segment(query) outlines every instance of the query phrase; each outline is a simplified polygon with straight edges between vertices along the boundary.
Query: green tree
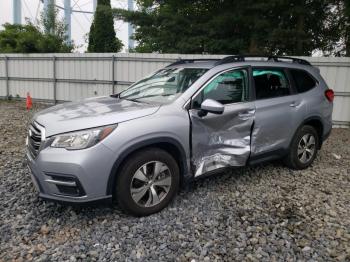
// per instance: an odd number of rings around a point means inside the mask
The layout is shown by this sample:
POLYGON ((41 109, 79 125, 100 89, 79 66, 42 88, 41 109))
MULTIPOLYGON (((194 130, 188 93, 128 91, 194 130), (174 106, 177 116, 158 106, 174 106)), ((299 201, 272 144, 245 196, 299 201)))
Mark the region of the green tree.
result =
POLYGON ((121 41, 116 37, 116 33, 114 29, 114 24, 111 7, 110 0, 98 0, 98 4, 95 12, 94 19, 91 25, 89 34, 89 38, 88 52, 118 52, 122 49, 123 45, 121 41))
POLYGON ((223 54, 233 53, 301 55, 309 55, 316 49, 329 48, 336 32, 332 26, 327 22, 330 18, 332 7, 331 1, 321 0, 221 0, 138 0, 139 10, 132 12, 114 8, 114 13, 116 17, 132 23, 136 29, 134 38, 139 44, 135 50, 139 52, 188 53, 212 53, 223 54))
POLYGON ((344 26, 343 31, 343 35, 345 51, 345 55, 349 57, 350 57, 350 0, 344 0, 343 5, 343 15, 345 23, 342 25, 344 26))
MULTIPOLYGON (((68 41, 67 31, 67 27, 64 21, 59 19, 58 18, 58 10, 53 4, 49 4, 48 6, 48 10, 46 14, 44 12, 41 14, 41 18, 39 24, 39 26, 42 32, 47 36, 48 42, 54 43, 56 41, 61 39, 61 43, 65 43, 65 47, 70 47, 71 49, 75 48, 74 43, 68 41)), ((54 2, 49 2, 52 3, 54 2)))
POLYGON ((0 52, 3 53, 55 53, 53 52, 64 53, 71 52, 74 48, 74 43, 67 43, 66 28, 64 22, 57 19, 57 9, 52 5, 50 5, 47 14, 42 13, 38 25, 33 24, 27 20, 25 25, 9 24, 7 23, 3 25, 4 29, 0 31, 0 52))
POLYGON ((40 30, 40 28, 28 22, 24 25, 13 25, 8 23, 3 25, 4 29, 0 31, 0 53, 49 53, 58 52, 62 53, 71 52, 74 46, 65 43, 64 39, 63 39, 56 35, 50 34, 46 34, 40 30))
POLYGON ((330 0, 329 4, 331 7, 329 14, 324 22, 326 31, 325 29, 324 35, 326 35, 326 41, 323 41, 323 46, 319 49, 322 50, 324 55, 345 56, 350 56, 350 0, 330 0))
POLYGON ((40 23, 46 35, 47 34, 59 34, 63 31, 65 31, 65 25, 57 20, 57 17, 58 11, 55 7, 53 3, 55 3, 53 1, 49 1, 49 3, 47 7, 47 12, 42 12, 41 15, 41 19, 40 23))
POLYGON ((320 0, 284 0, 279 2, 275 11, 275 14, 279 14, 278 19, 274 20, 274 27, 270 33, 268 46, 270 51, 279 54, 303 55, 307 56, 312 54, 314 50, 321 51, 329 51, 333 48, 333 44, 339 36, 337 23, 335 23, 333 10, 334 8, 332 1, 320 0))

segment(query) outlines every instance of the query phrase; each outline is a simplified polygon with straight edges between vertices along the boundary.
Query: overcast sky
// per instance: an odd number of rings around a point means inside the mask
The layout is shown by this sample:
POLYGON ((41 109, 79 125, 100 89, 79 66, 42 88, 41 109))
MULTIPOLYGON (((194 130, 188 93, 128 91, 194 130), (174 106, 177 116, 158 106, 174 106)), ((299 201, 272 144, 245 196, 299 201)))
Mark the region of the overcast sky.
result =
MULTIPOLYGON (((84 52, 87 46, 86 41, 86 35, 89 31, 92 18, 92 14, 72 13, 72 39, 76 45, 81 46, 78 50, 80 52, 84 52)), ((27 18, 34 22, 40 17, 40 13, 43 9, 43 3, 39 0, 22 0, 22 23, 24 23, 26 17, 27 18)), ((13 0, 0 0, 0 26, 6 22, 13 23, 13 7, 12 9, 13 0)), ((128 45, 127 41, 128 37, 127 30, 127 24, 121 21, 115 21, 115 28, 117 33, 117 37, 121 39, 124 44, 124 49, 128 45)), ((92 11, 93 7, 92 2, 94 0, 71 0, 72 9, 77 10, 92 11)), ((111 0, 112 7, 127 8, 127 0, 111 0)), ((63 7, 64 0, 56 0, 56 4, 63 7)), ((63 10, 60 10, 60 15, 63 19, 63 10)))

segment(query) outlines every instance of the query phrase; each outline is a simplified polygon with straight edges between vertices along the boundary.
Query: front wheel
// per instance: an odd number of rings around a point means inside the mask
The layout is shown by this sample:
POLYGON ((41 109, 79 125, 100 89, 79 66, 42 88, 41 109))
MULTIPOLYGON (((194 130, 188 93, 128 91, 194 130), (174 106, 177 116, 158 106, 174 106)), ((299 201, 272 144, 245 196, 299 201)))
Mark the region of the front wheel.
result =
POLYGON ((176 161, 170 154, 163 150, 157 148, 153 148, 137 152, 136 154, 131 155, 123 165, 118 175, 116 187, 116 196, 119 206, 125 211, 136 216, 146 216, 158 212, 168 205, 175 195, 179 186, 179 168, 176 161))
POLYGON ((319 146, 319 137, 317 132, 313 126, 305 125, 299 129, 294 137, 289 150, 289 153, 285 159, 285 164, 289 167, 297 170, 304 169, 310 166, 316 157, 319 146))

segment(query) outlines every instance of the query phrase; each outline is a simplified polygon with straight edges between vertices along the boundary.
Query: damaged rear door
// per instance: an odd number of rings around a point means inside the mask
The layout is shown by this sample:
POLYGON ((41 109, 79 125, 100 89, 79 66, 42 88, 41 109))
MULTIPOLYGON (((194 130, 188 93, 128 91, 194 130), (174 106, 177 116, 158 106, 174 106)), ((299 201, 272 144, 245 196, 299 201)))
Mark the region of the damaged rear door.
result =
POLYGON ((193 96, 189 113, 191 121, 192 155, 192 161, 195 177, 211 171, 220 168, 232 166, 244 166, 249 158, 251 147, 251 134, 255 113, 255 105, 250 96, 251 76, 251 67, 246 67, 227 70, 218 74, 211 80, 198 92, 193 96), (224 111, 220 113, 213 111, 203 110, 204 104, 212 104, 212 99, 224 105, 224 111))

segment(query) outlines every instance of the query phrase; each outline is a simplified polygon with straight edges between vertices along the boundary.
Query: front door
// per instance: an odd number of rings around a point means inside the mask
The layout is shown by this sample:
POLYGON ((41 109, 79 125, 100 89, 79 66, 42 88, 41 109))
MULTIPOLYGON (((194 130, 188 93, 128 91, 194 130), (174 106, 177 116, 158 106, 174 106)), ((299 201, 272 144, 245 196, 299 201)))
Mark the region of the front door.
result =
POLYGON ((195 176, 199 176, 203 174, 219 168, 234 166, 244 166, 248 159, 251 149, 251 132, 255 114, 255 103, 250 101, 249 89, 250 85, 250 68, 240 68, 238 69, 232 69, 218 74, 196 94, 194 95, 189 112, 191 123, 192 151, 192 163, 195 176), (205 115, 199 114, 201 103, 207 99, 211 99, 217 101, 225 106, 223 113, 218 115, 210 113, 205 115))

